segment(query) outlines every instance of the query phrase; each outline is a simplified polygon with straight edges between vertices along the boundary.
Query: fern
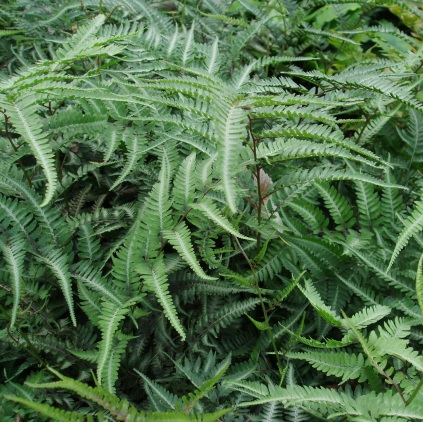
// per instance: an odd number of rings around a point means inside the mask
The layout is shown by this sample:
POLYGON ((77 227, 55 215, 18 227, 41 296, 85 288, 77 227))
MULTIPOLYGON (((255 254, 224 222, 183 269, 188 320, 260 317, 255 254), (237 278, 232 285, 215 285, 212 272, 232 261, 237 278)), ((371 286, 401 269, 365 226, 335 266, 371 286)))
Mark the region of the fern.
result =
POLYGON ((410 216, 404 221, 404 227, 398 238, 390 261, 388 266, 388 270, 391 268, 395 260, 398 256, 401 250, 406 246, 408 242, 411 237, 419 232, 423 227, 423 202, 417 201, 414 205, 414 209, 410 216))
POLYGON ((75 326, 77 325, 74 308, 74 304, 72 292, 71 277, 67 261, 67 257, 60 251, 53 251, 49 252, 46 256, 42 256, 41 259, 54 274, 57 277, 68 307, 73 325, 75 326))
POLYGON ((73 0, 65 5, 45 0, 36 7, 28 0, 18 0, 0 11, 0 110, 4 124, 0 137, 0 291, 2 378, 0 384, 0 420, 205 420, 421 420, 422 324, 420 203, 421 137, 421 9, 401 0, 349 3, 345 0, 262 2, 171 1, 119 0, 73 0))
POLYGON ((326 352, 317 354, 315 353, 294 353, 288 354, 288 357, 295 359, 302 359, 308 361, 312 366, 321 371, 323 371, 328 375, 333 375, 341 378, 341 384, 351 379, 361 378, 361 381, 365 379, 364 367, 365 367, 363 354, 356 355, 345 352, 338 351, 336 352, 326 352))
POLYGON ((23 290, 23 275, 25 252, 25 239, 20 236, 16 236, 15 238, 11 238, 7 243, 0 240, 0 248, 9 269, 13 294, 13 306, 10 321, 10 326, 12 329, 16 321, 16 320, 20 305, 21 294, 23 290))
POLYGON ((166 317, 184 341, 186 335, 178 317, 174 303, 169 293, 166 270, 163 261, 163 256, 159 254, 151 267, 146 264, 140 266, 139 270, 145 281, 147 288, 155 293, 158 300, 164 311, 166 317))
POLYGON ((208 280, 214 280, 215 278, 207 275, 202 269, 197 260, 194 254, 193 247, 190 240, 190 233, 187 226, 183 223, 181 223, 172 231, 164 231, 163 234, 166 239, 171 243, 180 255, 188 264, 191 268, 200 278, 208 280))

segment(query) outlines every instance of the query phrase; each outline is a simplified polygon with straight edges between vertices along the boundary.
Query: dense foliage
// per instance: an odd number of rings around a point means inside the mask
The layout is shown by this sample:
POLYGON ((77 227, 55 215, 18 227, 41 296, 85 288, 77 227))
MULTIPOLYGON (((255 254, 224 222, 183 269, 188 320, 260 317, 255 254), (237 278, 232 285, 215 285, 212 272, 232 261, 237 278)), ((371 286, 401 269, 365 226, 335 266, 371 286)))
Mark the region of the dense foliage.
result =
POLYGON ((393 422, 423 420, 423 234, 423 8, 420 1, 382 0, 249 0, 223 1, 68 0, 4 1, 0 9, 0 111, 4 126, 0 133, 0 348, 1 354, 0 417, 1 421, 190 421, 368 421, 393 422))

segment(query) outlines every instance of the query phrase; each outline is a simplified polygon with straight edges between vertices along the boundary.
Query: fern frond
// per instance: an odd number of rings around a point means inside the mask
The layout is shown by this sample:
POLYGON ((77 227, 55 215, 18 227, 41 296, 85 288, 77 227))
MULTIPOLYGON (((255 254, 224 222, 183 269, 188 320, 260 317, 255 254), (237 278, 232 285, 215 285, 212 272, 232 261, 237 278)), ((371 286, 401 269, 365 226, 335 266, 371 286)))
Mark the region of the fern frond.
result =
MULTIPOLYGON (((389 221, 393 224, 395 220, 397 212, 398 214, 403 206, 403 199, 398 190, 399 189, 386 187, 382 190, 381 197, 381 212, 385 221, 389 221)), ((396 184, 396 180, 391 170, 388 168, 385 172, 385 178, 386 182, 392 184, 396 184)))
POLYGON ((141 160, 144 154, 144 149, 146 145, 146 140, 142 134, 133 131, 128 129, 123 132, 122 136, 123 142, 126 146, 127 152, 127 160, 119 176, 109 189, 111 191, 121 184, 135 167, 141 165, 141 160))
MULTIPOLYGON (((35 410, 39 413, 53 420, 61 422, 94 422, 93 416, 86 418, 86 415, 73 411, 68 411, 61 409, 56 408, 47 404, 38 402, 24 398, 15 396, 6 395, 5 397, 6 399, 23 405, 35 410)), ((97 416, 100 417, 100 414, 97 416)))
MULTIPOLYGON (((126 335, 118 333, 114 340, 113 345, 105 364, 104 363, 102 374, 103 385, 110 393, 116 394, 116 389, 115 384, 118 379, 118 374, 119 368, 121 364, 122 359, 122 355, 126 352, 127 344, 133 337, 126 335)), ((97 360, 100 358, 99 354, 97 360)))
POLYGON ((351 379, 356 379, 364 376, 365 360, 362 353, 356 354, 340 351, 326 351, 324 352, 312 352, 288 353, 287 356, 292 359, 300 359, 305 360, 311 364, 315 368, 326 373, 328 375, 332 375, 341 378, 341 384, 351 379))
POLYGON ((417 201, 414 205, 414 210, 404 222, 404 227, 399 235, 390 261, 388 266, 388 270, 391 268, 395 260, 398 256, 400 252, 407 244, 410 238, 420 232, 423 228, 423 201, 417 201))
POLYGON ((12 169, 2 167, 0 170, 0 187, 7 192, 11 191, 11 195, 23 198, 43 230, 43 235, 49 233, 52 240, 56 245, 64 244, 68 238, 72 235, 72 231, 66 223, 59 210, 54 208, 41 207, 42 200, 36 192, 28 187, 22 180, 22 175, 12 169))
POLYGON ((50 144, 45 133, 43 132, 41 122, 37 114, 37 107, 24 101, 17 101, 3 104, 10 118, 12 123, 23 138, 28 144, 37 161, 43 169, 47 182, 47 186, 44 198, 41 208, 50 203, 56 190, 57 180, 57 175, 55 167, 54 155, 50 144))
POLYGON ((61 65, 63 65, 75 60, 96 55, 108 55, 112 56, 117 54, 123 50, 123 46, 113 45, 105 45, 108 40, 104 37, 97 38, 96 35, 104 23, 105 19, 105 15, 97 15, 92 21, 85 25, 80 27, 76 33, 70 39, 63 43, 61 48, 57 50, 54 57, 55 61, 52 67, 53 72, 61 65))
POLYGON ((371 307, 362 309, 362 310, 356 313, 350 317, 350 321, 356 328, 360 329, 372 324, 376 322, 390 314, 391 310, 388 306, 375 305, 371 307))
POLYGON ((182 401, 184 405, 184 412, 190 412, 191 410, 200 399, 208 394, 214 387, 217 383, 223 376, 229 367, 231 360, 231 354, 220 364, 220 370, 210 379, 206 381, 201 385, 199 386, 197 390, 187 396, 182 398, 182 401))
POLYGON ((314 233, 322 232, 328 225, 329 221, 320 209, 316 207, 311 204, 304 201, 294 199, 294 200, 289 202, 288 206, 300 215, 314 233))
POLYGON ((167 318, 184 341, 186 337, 185 332, 178 317, 172 297, 170 296, 166 270, 163 260, 163 256, 158 254, 152 266, 147 263, 139 265, 139 271, 145 281, 146 287, 156 295, 157 299, 162 307, 167 318))
POLYGON ((168 391, 163 387, 157 383, 153 381, 145 375, 136 369, 133 370, 144 380, 145 385, 149 387, 148 395, 154 395, 159 401, 158 406, 156 406, 156 410, 165 410, 163 405, 164 403, 166 406, 165 408, 170 408, 175 410, 175 405, 179 402, 179 398, 175 395, 168 391))
POLYGON ((369 254, 354 248, 349 245, 344 243, 343 245, 361 261, 365 263, 367 267, 377 275, 388 282, 391 285, 406 293, 406 294, 410 296, 414 294, 414 290, 412 286, 407 283, 405 279, 397 275, 395 271, 385 270, 382 262, 373 256, 369 256, 369 254))
MULTIPOLYGON (((350 147, 349 143, 343 141, 342 145, 336 145, 318 144, 314 142, 301 139, 291 138, 287 139, 278 139, 272 142, 264 142, 260 144, 257 149, 257 158, 263 158, 268 160, 271 157, 277 156, 276 161, 281 161, 292 160, 301 158, 322 157, 336 157, 362 163, 374 167, 379 167, 379 165, 374 162, 357 155, 351 154, 344 146, 350 147)), ((365 152, 365 150, 363 149, 358 152, 365 152)), ((358 150, 355 146, 353 150, 358 150)), ((368 155, 373 155, 371 154, 365 153, 368 155)))
POLYGON ((355 222, 354 213, 349 203, 346 198, 341 195, 334 186, 332 186, 327 183, 315 183, 314 185, 320 195, 323 199, 324 203, 328 210, 334 222, 339 226, 345 228, 349 228, 353 226, 355 222))
POLYGON ((374 227, 378 225, 381 212, 380 201, 379 195, 375 191, 372 185, 367 183, 364 183, 360 181, 354 181, 355 189, 357 197, 357 203, 360 216, 359 220, 362 226, 368 225, 374 227))
POLYGON ((316 310, 320 316, 331 324, 335 326, 342 326, 343 324, 341 319, 337 316, 335 312, 326 305, 322 300, 319 294, 313 284, 309 280, 305 280, 304 287, 298 284, 297 286, 310 303, 316 310))
POLYGON ((237 210, 236 199, 238 197, 234 181, 234 176, 242 170, 240 156, 240 152, 243 148, 242 145, 246 137, 246 113, 237 103, 234 99, 221 101, 218 112, 218 119, 216 122, 215 135, 218 141, 217 171, 222 180, 222 185, 226 200, 231 211, 235 213, 237 210))
POLYGON ((183 161, 174 179, 173 198, 173 205, 178 211, 184 212, 188 209, 188 205, 194 200, 195 190, 196 186, 195 181, 195 172, 196 156, 195 151, 183 161))
POLYGON ((416 292, 417 300, 423 317, 423 254, 422 254, 419 260, 416 275, 416 292))
POLYGON ((120 306, 110 302, 103 301, 101 316, 99 318, 99 327, 101 331, 102 338, 98 346, 97 373, 97 380, 100 385, 104 384, 108 386, 108 391, 113 392, 114 388, 114 382, 117 377, 117 373, 120 362, 119 356, 125 351, 121 349, 124 348, 130 338, 127 335, 121 338, 118 347, 112 350, 116 332, 120 323, 130 311, 130 307, 140 300, 141 296, 137 296, 129 300, 120 306), (108 376, 106 382, 103 378, 105 374, 108 376))
POLYGON ((409 167, 414 163, 419 163, 423 161, 423 149, 422 145, 423 141, 423 113, 410 109, 409 112, 409 121, 406 130, 397 128, 397 132, 400 137, 406 144, 405 150, 407 154, 410 158, 410 163, 409 167))
POLYGON ((74 303, 72 291, 71 276, 68 264, 68 256, 64 254, 62 250, 52 250, 44 255, 39 257, 47 266, 53 273, 57 278, 68 307, 73 325, 77 326, 76 319, 74 308, 74 303))
POLYGON ((9 273, 10 281, 12 286, 13 298, 13 304, 10 321, 10 328, 12 329, 15 323, 20 304, 21 295, 23 288, 23 281, 22 276, 26 251, 25 244, 26 244, 25 239, 20 234, 10 239, 5 242, 0 238, 0 250, 2 251, 9 273))
POLYGON ((166 230, 162 232, 164 237, 168 240, 171 245, 176 249, 179 254, 188 264, 193 271, 201 278, 207 280, 216 280, 215 277, 208 276, 201 267, 195 256, 193 247, 191 241, 190 236, 190 232, 188 228, 184 222, 182 222, 171 231, 166 230))
POLYGON ((111 288, 110 284, 107 280, 103 278, 98 268, 92 266, 90 262, 86 261, 81 261, 76 267, 72 269, 72 276, 84 285, 100 293, 101 297, 111 301, 115 304, 119 306, 123 305, 124 301, 122 293, 115 289, 111 288))
POLYGON ((83 223, 79 225, 79 231, 80 235, 78 238, 78 256, 82 259, 90 260, 95 262, 101 255, 101 247, 99 239, 96 236, 92 227, 89 223, 83 223))
POLYGON ((164 230, 171 229, 174 225, 172 220, 171 211, 171 203, 169 195, 170 183, 170 164, 166 154, 164 154, 158 182, 153 187, 148 197, 145 202, 144 212, 142 217, 140 235, 142 237, 140 247, 141 252, 145 259, 149 258, 153 258, 157 255, 162 243, 162 234, 164 230))
POLYGON ((317 166, 310 170, 306 169, 293 171, 289 174, 281 177, 279 181, 274 185, 290 186, 300 184, 325 181, 348 180, 370 183, 377 186, 405 189, 403 186, 390 184, 363 173, 359 173, 351 171, 336 170, 329 168, 321 167, 317 166))
POLYGON ((0 208, 1 212, 0 217, 0 224, 3 228, 8 230, 8 233, 12 235, 21 232, 28 238, 30 237, 30 233, 34 230, 35 224, 34 226, 33 216, 25 205, 16 199, 7 198, 0 194, 0 208))
POLYGON ((209 331, 212 335, 216 336, 220 329, 225 327, 232 323, 235 319, 240 317, 247 313, 251 312, 260 302, 260 300, 256 298, 252 298, 241 301, 239 301, 235 304, 225 306, 221 309, 209 315, 203 315, 197 326, 197 330, 202 331, 204 335, 209 331))
POLYGON ((213 202, 208 198, 204 198, 199 203, 191 204, 191 208, 199 210, 202 214, 222 228, 227 232, 239 238, 252 241, 255 239, 246 236, 237 231, 229 221, 221 212, 213 202))

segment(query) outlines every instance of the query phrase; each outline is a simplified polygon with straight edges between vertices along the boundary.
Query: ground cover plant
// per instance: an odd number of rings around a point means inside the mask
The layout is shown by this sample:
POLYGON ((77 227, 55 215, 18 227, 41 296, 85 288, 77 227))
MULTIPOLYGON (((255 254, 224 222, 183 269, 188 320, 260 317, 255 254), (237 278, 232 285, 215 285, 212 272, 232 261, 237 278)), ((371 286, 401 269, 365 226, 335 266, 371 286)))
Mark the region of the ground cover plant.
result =
POLYGON ((0 420, 5 421, 374 421, 393 422, 423 420, 423 206, 422 197, 423 131, 423 9, 419 1, 365 0, 353 3, 328 0, 145 1, 139 0, 65 1, 5 1, 0 8, 0 111, 3 124, 0 134, 0 360, 0 420))

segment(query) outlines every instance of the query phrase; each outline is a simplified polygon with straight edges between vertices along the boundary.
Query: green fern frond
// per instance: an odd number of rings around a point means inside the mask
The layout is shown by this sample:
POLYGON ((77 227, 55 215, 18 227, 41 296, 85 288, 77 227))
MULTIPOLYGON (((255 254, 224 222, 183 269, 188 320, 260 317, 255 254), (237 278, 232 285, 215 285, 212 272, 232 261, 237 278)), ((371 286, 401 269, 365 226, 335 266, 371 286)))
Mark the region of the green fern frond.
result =
POLYGON ((122 293, 117 290, 112 288, 109 283, 101 274, 98 268, 92 266, 89 261, 82 261, 75 267, 71 269, 72 276, 85 286, 96 291, 100 293, 101 297, 107 300, 111 300, 115 304, 118 306, 122 306, 124 302, 122 293))
POLYGON ((422 254, 419 260, 416 275, 416 292, 417 300, 423 317, 423 254, 422 254))
POLYGON ((24 260, 26 252, 26 244, 25 240, 20 234, 4 242, 1 238, 0 241, 0 249, 4 257, 9 274, 10 281, 12 286, 13 298, 13 304, 10 321, 10 328, 12 329, 16 321, 18 311, 20 305, 21 295, 23 288, 23 280, 22 278, 24 266, 24 260))
POLYGON ((369 226, 373 227, 377 226, 380 221, 381 210, 380 201, 379 195, 375 191, 372 185, 368 183, 364 183, 360 181, 355 181, 354 184, 357 197, 357 203, 360 216, 359 215, 359 220, 362 226, 371 225, 369 226))
POLYGON ((187 396, 182 398, 182 400, 184 407, 184 412, 189 413, 195 405, 201 398, 205 396, 214 388, 217 383, 223 376, 229 367, 231 360, 231 354, 220 364, 220 370, 210 379, 206 381, 201 385, 192 393, 187 396))
POLYGON ((139 272, 143 277, 147 288, 155 294, 164 311, 166 317, 181 337, 183 341, 187 337, 178 317, 174 303, 169 291, 166 269, 164 264, 162 255, 158 255, 155 260, 152 266, 147 263, 139 265, 139 272))
MULTIPOLYGON (((122 359, 122 355, 126 352, 127 344, 133 337, 118 333, 117 337, 114 341, 113 345, 106 362, 103 368, 102 374, 103 386, 109 391, 114 394, 116 394, 116 389, 115 384, 118 379, 118 373, 121 363, 122 359)), ((99 360, 100 356, 96 359, 99 360)))
POLYGON ((55 167, 54 155, 50 144, 45 133, 43 132, 41 122, 37 114, 37 107, 24 101, 16 101, 3 104, 10 118, 12 123, 20 134, 28 144, 37 161, 43 169, 47 182, 46 192, 41 207, 50 203, 56 190, 57 180, 57 175, 55 167))
POLYGON ((104 23, 105 19, 105 15, 97 15, 91 22, 86 25, 80 27, 75 35, 74 35, 65 43, 63 43, 61 48, 57 50, 54 57, 55 61, 52 67, 53 72, 61 65, 63 65, 75 60, 96 55, 108 55, 112 56, 117 54, 123 50, 123 47, 116 45, 109 45, 105 46, 108 40, 104 37, 97 38, 96 35, 104 23))
MULTIPOLYGON (((334 32, 322 31, 324 30, 307 27, 301 30, 309 34, 316 35, 320 35, 324 37, 334 38, 349 44, 358 45, 358 43, 350 38, 344 37, 334 32)), ((345 32, 343 33, 347 33, 349 32, 345 32)))
POLYGON ((375 348, 371 339, 367 339, 351 322, 344 312, 342 312, 344 317, 345 322, 345 326, 351 330, 352 334, 360 344, 364 352, 367 357, 369 362, 379 374, 383 377, 385 377, 384 367, 387 365, 382 356, 384 354, 379 351, 377 345, 375 348))
POLYGON ((10 191, 13 196, 21 197, 25 200, 26 204, 32 212, 43 230, 43 235, 49 233, 52 240, 56 245, 65 243, 68 238, 72 235, 72 231, 66 223, 59 210, 54 208, 41 207, 42 200, 37 193, 26 185, 22 180, 23 175, 21 173, 8 168, 1 168, 0 179, 0 187, 6 192, 10 191))
MULTIPOLYGON (((135 167, 141 165, 141 160, 144 155, 144 149, 146 145, 146 140, 143 135, 139 133, 135 133, 134 131, 128 129, 123 132, 122 137, 124 145, 125 144, 127 152, 127 160, 119 176, 109 189, 111 191, 113 190, 123 182, 124 182, 127 176, 133 171, 135 167)), ((109 152, 106 154, 109 155, 109 152)))
POLYGON ((82 259, 90 260, 95 262, 101 255, 101 247, 100 242, 97 236, 96 236, 92 227, 89 223, 83 223, 79 225, 79 231, 80 235, 78 238, 78 256, 82 259))
MULTIPOLYGON (((235 38, 232 43, 231 50, 229 56, 230 61, 234 60, 239 54, 240 52, 247 44, 261 29, 265 25, 266 21, 270 19, 270 17, 267 17, 262 20, 258 22, 251 23, 248 28, 244 30, 237 33, 235 38)), ((240 86, 240 81, 243 79, 239 79, 234 83, 238 86, 240 86)))
POLYGON ((390 271, 390 269, 385 269, 383 263, 378 259, 362 251, 356 249, 347 244, 342 244, 361 261, 366 264, 366 266, 378 276, 387 281, 391 285, 406 293, 408 296, 414 295, 414 290, 410 283, 409 285, 404 278, 396 275, 398 274, 394 271, 390 271))
POLYGON ((365 286, 360 285, 352 278, 347 279, 337 274, 337 278, 349 288, 353 292, 363 300, 366 305, 370 306, 377 305, 381 304, 382 300, 377 300, 376 294, 374 293, 372 289, 365 286))
POLYGON ((156 406, 156 410, 163 410, 163 404, 165 404, 167 408, 174 410, 176 409, 176 405, 179 401, 179 398, 175 395, 168 391, 163 387, 157 383, 153 381, 145 375, 136 369, 134 369, 137 374, 143 379, 146 386, 148 386, 149 390, 147 393, 149 396, 153 395, 159 400, 158 406, 156 406))
POLYGON ((330 185, 327 183, 315 183, 314 185, 317 190, 322 198, 334 222, 339 226, 345 228, 351 228, 355 222, 354 213, 349 203, 345 197, 341 195, 335 187, 330 185))
POLYGON ((300 184, 325 181, 348 180, 370 183, 377 186, 404 189, 404 187, 399 185, 392 185, 368 175, 367 174, 354 172, 350 170, 345 171, 322 167, 318 166, 309 170, 306 169, 293 171, 289 174, 280 178, 276 185, 289 186, 300 184))
POLYGON ((410 109, 409 112, 409 119, 408 124, 406 129, 398 129, 397 127, 397 132, 400 137, 406 144, 405 150, 407 154, 410 158, 410 163, 409 167, 414 163, 418 163, 423 161, 423 149, 422 145, 423 141, 423 116, 422 112, 418 112, 414 110, 410 109))
POLYGON ((57 278, 61 289, 66 301, 70 314, 71 319, 74 326, 77 326, 75 313, 74 308, 74 303, 72 289, 71 276, 68 263, 68 256, 64 254, 62 250, 52 250, 46 254, 39 257, 47 266, 57 278))
POLYGON ((178 211, 184 212, 188 209, 188 205, 194 200, 196 184, 195 181, 195 174, 196 156, 195 151, 183 161, 174 179, 173 198, 174 198, 173 205, 178 211))
MULTIPOLYGON (((5 399, 18 403, 33 409, 39 413, 53 420, 61 422, 94 422, 94 417, 90 416, 86 417, 86 415, 79 413, 75 411, 68 411, 61 409, 56 408, 47 404, 38 402, 24 398, 15 396, 6 395, 5 399)), ((98 418, 102 417, 99 413, 98 418)))
POLYGON ((137 296, 129 300, 120 306, 110 302, 104 301, 102 307, 102 311, 98 321, 101 332, 102 338, 98 346, 97 373, 97 380, 100 385, 107 385, 108 391, 113 392, 114 388, 114 383, 117 377, 117 373, 120 362, 119 356, 123 353, 127 343, 130 338, 127 336, 122 337, 117 347, 113 351, 114 342, 118 328, 121 322, 130 311, 130 307, 140 300, 141 296, 137 296), (108 376, 104 381, 104 375, 108 376))
POLYGON ((238 196, 234 180, 235 175, 242 170, 240 153, 243 148, 242 145, 246 137, 246 112, 238 106, 234 98, 222 101, 221 100, 218 112, 218 119, 216 123, 215 135, 218 141, 218 146, 217 171, 222 180, 222 185, 226 200, 230 209, 234 214, 237 210, 236 200, 238 196))
POLYGON ((212 335, 216 336, 220 329, 226 327, 236 319, 252 311, 260 302, 260 300, 256 298, 251 298, 245 300, 239 301, 235 304, 225 306, 215 312, 208 315, 203 315, 201 319, 197 324, 197 330, 205 334, 209 333, 212 335))
POLYGON ((298 200, 293 200, 288 203, 288 206, 300 215, 304 221, 308 224, 309 228, 314 232, 312 233, 318 233, 324 230, 328 225, 329 221, 320 209, 304 201, 298 200))
POLYGON ((166 154, 164 154, 158 182, 153 187, 147 199, 146 199, 141 222, 140 237, 140 250, 144 259, 153 258, 157 255, 163 241, 162 236, 163 231, 171 229, 174 225, 171 214, 171 203, 169 195, 170 185, 170 164, 166 154))
POLYGON ((351 379, 363 378, 365 379, 364 374, 365 361, 362 353, 356 355, 356 354, 340 351, 326 351, 322 352, 312 352, 288 353, 287 356, 292 359, 298 359, 305 360, 311 364, 315 368, 326 373, 328 375, 332 375, 341 378, 341 384, 351 379))
MULTIPOLYGON (((294 104, 295 105, 285 106, 281 105, 273 107, 257 107, 252 110, 252 115, 256 118, 264 118, 268 119, 272 118, 285 117, 293 120, 298 118, 303 119, 310 119, 315 121, 319 121, 330 126, 336 127, 336 119, 328 113, 314 105, 310 105, 294 104)), ((290 79, 285 80, 280 78, 274 78, 269 81, 258 81, 253 85, 275 86, 280 86, 284 81, 285 84, 292 83, 290 79)), ((289 88, 296 88, 295 84, 294 86, 289 86, 289 88)))
MULTIPOLYGON (((374 167, 379 167, 379 165, 374 162, 357 155, 351 154, 344 146, 350 146, 347 142, 343 142, 343 145, 336 145, 318 144, 314 142, 301 139, 291 138, 286 139, 278 139, 272 142, 267 142, 259 144, 257 151, 257 158, 263 158, 269 161, 269 157, 273 157, 276 156, 276 161, 281 161, 292 160, 301 158, 324 157, 336 157, 362 163, 374 167)), ((358 150, 355 146, 353 150, 358 150)), ((359 151, 363 152, 364 150, 359 151)))
POLYGON ((391 310, 388 306, 375 305, 371 307, 363 309, 350 317, 350 321, 356 328, 360 329, 372 324, 376 322, 390 314, 391 310))
POLYGON ((166 230, 162 232, 163 235, 176 250, 179 254, 188 264, 193 271, 201 278, 207 280, 215 280, 216 278, 207 275, 201 267, 195 256, 194 251, 190 237, 190 232, 188 228, 184 222, 182 222, 171 231, 166 230))
POLYGON ((321 317, 331 324, 335 326, 342 326, 343 324, 341 319, 337 316, 335 312, 326 305, 322 300, 319 294, 313 284, 309 280, 305 280, 304 287, 298 284, 297 286, 313 307, 314 307, 321 317))
MULTIPOLYGON (((396 214, 400 212, 403 206, 403 199, 398 190, 399 189, 386 187, 382 190, 381 195, 381 212, 385 221, 389 221, 393 224, 396 218, 396 214)), ((396 184, 396 180, 391 170, 386 168, 385 175, 385 181, 388 183, 393 185, 396 184)))
POLYGON ((0 217, 0 224, 3 228, 8 230, 8 234, 12 235, 21 232, 28 238, 30 238, 30 234, 34 229, 34 225, 33 216, 24 205, 23 203, 18 201, 17 199, 13 200, 0 194, 0 208, 1 212, 0 217))
POLYGON ((241 239, 253 241, 254 239, 246 236, 237 231, 229 221, 221 212, 213 202, 208 198, 204 198, 199 203, 191 204, 191 208, 199 210, 202 214, 222 228, 227 232, 241 239))
POLYGON ((230 385, 234 389, 241 392, 245 393, 254 397, 266 397, 269 393, 269 389, 264 385, 258 382, 244 381, 223 380, 223 385, 230 385))
POLYGON ((415 235, 421 231, 423 227, 423 201, 417 201, 414 205, 414 210, 404 222, 404 227, 399 235, 390 261, 388 267, 388 271, 391 267, 398 256, 401 250, 406 246, 409 241, 411 237, 415 235))

